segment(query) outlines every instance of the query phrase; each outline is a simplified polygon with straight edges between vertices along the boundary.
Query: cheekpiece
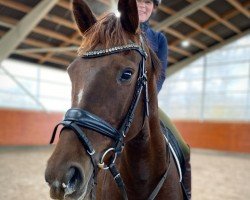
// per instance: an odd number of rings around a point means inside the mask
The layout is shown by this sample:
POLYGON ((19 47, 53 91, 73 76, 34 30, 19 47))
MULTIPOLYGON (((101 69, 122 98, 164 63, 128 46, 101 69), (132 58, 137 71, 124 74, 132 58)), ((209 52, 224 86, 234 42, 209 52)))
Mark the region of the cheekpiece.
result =
POLYGON ((92 58, 105 56, 130 50, 135 50, 141 54, 144 58, 145 59, 146 59, 148 55, 147 54, 141 46, 137 44, 133 43, 125 45, 113 47, 108 49, 96 50, 92 51, 88 51, 81 56, 84 58, 92 58))

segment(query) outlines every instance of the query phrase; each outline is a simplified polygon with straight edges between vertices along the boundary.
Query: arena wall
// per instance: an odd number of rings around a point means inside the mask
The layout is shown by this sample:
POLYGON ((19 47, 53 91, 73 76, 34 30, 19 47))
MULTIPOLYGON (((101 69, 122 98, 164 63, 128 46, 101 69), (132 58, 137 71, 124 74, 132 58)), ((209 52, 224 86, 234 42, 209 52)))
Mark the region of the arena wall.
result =
POLYGON ((244 122, 229 122, 207 121, 202 122, 198 121, 174 121, 176 126, 190 146, 196 148, 202 148, 220 150, 230 151, 237 152, 246 152, 250 153, 250 123, 244 122))
POLYGON ((45 145, 49 143, 50 137, 54 127, 56 123, 60 121, 63 117, 62 113, 49 113, 37 111, 12 110, 11 110, 0 109, 0 145, 16 145, 20 146, 25 145, 45 145))
MULTIPOLYGON (((196 121, 179 121, 173 121, 189 145, 194 148, 202 148, 238 152, 245 152, 250 153, 250 123, 244 122, 234 122, 202 121, 204 122, 196 121)), ((0 145, 9 146, 13 145, 17 146, 30 145, 45 145, 49 143, 50 137, 54 127, 63 117, 63 113, 49 113, 37 111, 12 110, 6 109, 0 109, 0 145)))

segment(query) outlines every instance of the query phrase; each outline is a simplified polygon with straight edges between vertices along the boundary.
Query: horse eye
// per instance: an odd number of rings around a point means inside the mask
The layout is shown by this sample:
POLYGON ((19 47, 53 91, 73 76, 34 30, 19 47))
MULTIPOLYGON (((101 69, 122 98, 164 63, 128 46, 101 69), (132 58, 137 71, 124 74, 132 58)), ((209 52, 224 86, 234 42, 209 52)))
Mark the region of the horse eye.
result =
POLYGON ((120 78, 120 81, 123 82, 130 80, 133 74, 133 71, 129 69, 127 69, 123 71, 120 78))

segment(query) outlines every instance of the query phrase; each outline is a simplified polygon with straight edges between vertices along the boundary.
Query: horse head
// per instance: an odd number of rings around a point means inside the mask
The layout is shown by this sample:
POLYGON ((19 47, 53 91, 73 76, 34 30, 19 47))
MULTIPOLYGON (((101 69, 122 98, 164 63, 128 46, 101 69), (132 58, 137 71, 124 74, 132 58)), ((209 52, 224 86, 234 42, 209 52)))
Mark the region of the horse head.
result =
MULTIPOLYGON (((50 187, 50 197, 56 199, 80 199, 89 198, 95 187, 101 168, 109 168, 110 164, 114 163, 118 154, 122 154, 123 148, 126 149, 126 144, 130 141, 137 137, 143 127, 149 125, 145 121, 149 106, 150 116, 157 116, 157 98, 156 81, 159 70, 159 64, 155 55, 147 46, 140 33, 138 15, 137 11, 136 0, 119 0, 118 5, 118 9, 121 14, 119 19, 113 14, 108 14, 98 19, 93 14, 88 5, 83 0, 73 0, 73 10, 75 21, 79 30, 83 36, 83 41, 81 46, 78 51, 79 55, 69 66, 67 70, 71 80, 72 86, 72 104, 65 117, 59 140, 51 157, 49 158, 45 174, 45 178, 50 187)), ((53 134, 52 143, 56 132, 56 129, 53 134)))

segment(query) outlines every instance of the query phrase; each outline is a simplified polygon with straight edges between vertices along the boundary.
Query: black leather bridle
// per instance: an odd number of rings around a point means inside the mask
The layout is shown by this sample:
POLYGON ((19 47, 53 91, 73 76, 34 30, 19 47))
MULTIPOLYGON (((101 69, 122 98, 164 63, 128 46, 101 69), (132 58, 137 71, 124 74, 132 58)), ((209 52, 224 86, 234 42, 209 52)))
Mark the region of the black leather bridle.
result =
MULTIPOLYGON (((145 116, 149 116, 148 100, 148 93, 147 72, 145 66, 145 61, 147 57, 147 54, 143 48, 143 39, 142 42, 142 46, 132 43, 127 45, 114 47, 109 49, 100 50, 87 52, 83 56, 84 59, 88 59, 93 58, 106 56, 126 51, 134 50, 138 52, 142 56, 139 66, 138 77, 135 88, 132 101, 127 113, 120 128, 118 129, 114 128, 108 123, 97 116, 83 109, 76 108, 72 108, 67 111, 65 115, 64 120, 57 124, 53 132, 50 142, 51 145, 55 138, 57 131, 58 126, 60 125, 64 126, 62 130, 66 128, 73 130, 78 137, 80 141, 90 157, 92 163, 94 167, 94 177, 96 177, 97 166, 103 169, 109 169, 121 192, 123 199, 128 199, 124 184, 119 172, 116 167, 115 162, 117 156, 121 153, 124 146, 124 139, 130 128, 134 117, 135 111, 139 101, 143 89, 145 93, 144 99, 145 103, 145 116), (86 128, 97 132, 114 140, 114 146, 106 150, 98 164, 94 161, 94 157, 95 151, 92 144, 86 136, 81 128, 86 128), (113 152, 114 155, 108 164, 104 164, 104 158, 109 152, 113 152)), ((163 184, 169 170, 169 166, 160 182, 162 182, 157 189, 152 192, 155 193, 149 197, 154 196, 154 197, 148 199, 154 199, 163 184)))

